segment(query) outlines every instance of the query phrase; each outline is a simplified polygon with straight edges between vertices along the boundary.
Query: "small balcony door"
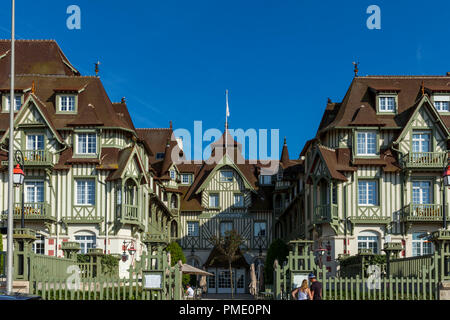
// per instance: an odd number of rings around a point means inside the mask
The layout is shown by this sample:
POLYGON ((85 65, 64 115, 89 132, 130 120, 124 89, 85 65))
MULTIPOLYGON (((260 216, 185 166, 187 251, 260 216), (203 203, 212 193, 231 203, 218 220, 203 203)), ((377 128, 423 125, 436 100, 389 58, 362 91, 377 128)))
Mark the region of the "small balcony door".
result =
POLYGON ((414 205, 431 204, 432 202, 432 198, 431 181, 413 181, 412 184, 412 201, 414 205))
POLYGON ((26 150, 24 156, 26 161, 42 161, 44 157, 43 150, 44 152, 44 135, 42 134, 30 134, 26 136, 26 150))
POLYGON ((25 203, 40 203, 44 202, 44 182, 42 181, 26 181, 25 184, 25 203))
POLYGON ((416 153, 420 153, 431 152, 431 136, 429 132, 423 131, 415 131, 417 132, 413 132, 413 137, 412 141, 413 147, 413 152, 416 153))

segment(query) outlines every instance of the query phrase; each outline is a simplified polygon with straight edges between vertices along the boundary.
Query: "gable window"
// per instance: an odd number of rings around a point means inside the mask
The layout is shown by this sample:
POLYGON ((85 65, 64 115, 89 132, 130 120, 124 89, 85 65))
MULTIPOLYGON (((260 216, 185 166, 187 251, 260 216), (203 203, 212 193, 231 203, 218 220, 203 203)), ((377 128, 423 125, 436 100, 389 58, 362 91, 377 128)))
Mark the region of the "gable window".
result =
POLYGON ((77 134, 77 153, 80 154, 96 154, 97 152, 97 137, 96 133, 81 133, 77 134))
POLYGON ((430 212, 430 207, 425 205, 432 203, 432 194, 431 181, 412 181, 412 200, 413 206, 412 210, 415 215, 425 215, 430 212))
POLYGON ((209 197, 209 207, 214 208, 218 208, 219 206, 219 194, 210 194, 209 197))
POLYGON ((450 110, 450 96, 436 95, 438 96, 434 96, 434 103, 435 107, 438 112, 449 112, 450 110))
POLYGON ((44 202, 44 182, 42 181, 25 181, 25 203, 40 203, 44 202))
POLYGON ((176 174, 175 170, 170 170, 170 178, 173 180, 175 180, 176 176, 176 174))
POLYGON ((376 155, 377 147, 376 143, 377 141, 377 136, 376 132, 372 131, 359 131, 361 132, 357 132, 357 155, 376 155))
POLYGON ((73 95, 60 95, 59 98, 59 111, 68 112, 74 112, 75 110, 75 96, 73 95))
POLYGON ((244 207, 244 196, 241 194, 235 194, 234 197, 234 206, 237 207, 244 207))
POLYGON ((28 135, 26 136, 27 146, 27 150, 43 150, 44 148, 44 135, 42 134, 31 134, 33 135, 28 135))
POLYGON ((431 241, 426 239, 426 237, 423 237, 425 233, 423 232, 414 232, 412 235, 412 256, 419 256, 432 254, 434 249, 433 250, 433 245, 431 241))
POLYGON ((187 224, 187 234, 188 236, 197 237, 199 236, 199 222, 192 221, 188 221, 187 224))
POLYGON ((192 180, 192 175, 188 174, 182 174, 181 177, 181 183, 184 184, 191 184, 192 180))
MULTIPOLYGON (((14 95, 14 111, 19 111, 22 104, 22 95, 14 95)), ((4 104, 4 111, 9 111, 11 103, 10 104, 11 96, 9 95, 5 95, 4 104)))
POLYGON ((394 96, 380 96, 378 101, 379 105, 379 112, 395 112, 396 110, 396 97, 394 96))
POLYGON ((233 173, 232 171, 228 171, 222 170, 224 171, 220 171, 220 182, 232 182, 233 180, 233 173))
POLYGON ((231 231, 233 228, 233 223, 229 221, 224 221, 220 222, 220 236, 222 237, 226 236, 226 233, 231 231))
POLYGON ((255 222, 254 225, 254 237, 266 237, 266 222, 255 222))
POLYGON ((364 231, 359 234, 357 239, 358 243, 358 250, 363 249, 367 249, 371 250, 373 254, 378 254, 378 245, 379 239, 378 235, 374 232, 370 231, 364 231))
POLYGON ((93 179, 76 179, 75 182, 76 186, 75 187, 75 204, 78 205, 95 205, 95 180, 93 179))
POLYGON ((430 152, 431 146, 431 136, 430 132, 424 131, 413 131, 413 136, 412 141, 413 145, 412 152, 417 153, 430 152))
POLYGON ((377 181, 373 180, 359 180, 358 183, 358 203, 359 205, 368 206, 372 206, 377 205, 377 181))

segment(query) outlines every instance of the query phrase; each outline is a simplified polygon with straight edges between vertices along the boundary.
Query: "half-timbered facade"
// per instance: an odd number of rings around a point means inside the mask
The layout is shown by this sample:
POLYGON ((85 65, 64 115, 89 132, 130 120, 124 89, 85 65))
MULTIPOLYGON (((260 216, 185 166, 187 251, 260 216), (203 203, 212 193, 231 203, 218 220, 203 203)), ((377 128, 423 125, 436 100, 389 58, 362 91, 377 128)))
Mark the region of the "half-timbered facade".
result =
MULTIPOLYGON (((328 102, 315 139, 307 142, 300 156, 304 163, 305 173, 298 181, 305 184, 304 195, 296 202, 304 208, 304 216, 300 219, 306 223, 304 238, 315 240, 316 249, 325 249, 321 260, 333 273, 337 268, 337 259, 340 254, 357 254, 360 249, 368 249, 381 254, 384 242, 399 241, 403 246, 402 256, 408 257, 431 253, 433 245, 426 240, 426 234, 441 227, 443 222, 443 183, 442 174, 447 164, 447 153, 450 119, 449 105, 450 97, 449 76, 442 76, 377 76, 355 77, 341 104, 328 102)), ((447 200, 449 195, 445 187, 447 200)))

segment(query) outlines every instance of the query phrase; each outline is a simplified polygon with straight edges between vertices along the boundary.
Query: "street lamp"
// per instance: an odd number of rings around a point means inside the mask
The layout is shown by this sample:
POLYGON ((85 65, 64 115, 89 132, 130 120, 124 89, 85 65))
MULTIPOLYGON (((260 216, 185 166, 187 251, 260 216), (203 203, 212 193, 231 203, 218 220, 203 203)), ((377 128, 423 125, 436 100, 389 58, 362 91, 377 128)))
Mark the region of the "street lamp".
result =
POLYGON ((445 196, 446 192, 446 188, 450 186, 450 166, 447 166, 444 171, 443 176, 443 229, 445 230, 447 229, 446 212, 446 198, 445 196))
POLYGON ((24 228, 24 189, 23 187, 25 175, 24 170, 24 159, 23 154, 20 150, 16 150, 15 153, 15 159, 18 164, 16 166, 13 171, 13 181, 15 186, 20 187, 21 187, 21 228, 24 228))
POLYGON ((136 250, 134 247, 134 242, 130 241, 131 242, 126 242, 124 239, 122 247, 123 254, 122 252, 122 260, 125 261, 126 261, 128 257, 126 252, 128 251, 129 255, 133 257, 136 252, 136 250))

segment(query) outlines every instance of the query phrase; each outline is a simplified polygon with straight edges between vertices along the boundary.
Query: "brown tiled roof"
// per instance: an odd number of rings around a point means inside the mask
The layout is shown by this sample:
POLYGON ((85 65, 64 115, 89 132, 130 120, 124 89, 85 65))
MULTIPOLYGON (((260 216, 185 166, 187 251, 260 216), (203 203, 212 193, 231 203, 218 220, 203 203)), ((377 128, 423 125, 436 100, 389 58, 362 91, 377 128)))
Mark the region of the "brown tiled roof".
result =
MULTIPOLYGON (((330 149, 319 144, 318 149, 332 178, 343 181, 347 181, 347 179, 338 169, 338 163, 335 150, 330 149)), ((343 167, 342 163, 340 166, 343 167)))
MULTIPOLYGON (((410 108, 415 105, 417 101, 421 96, 421 87, 423 82, 426 88, 435 88, 442 90, 450 86, 450 76, 367 76, 363 77, 355 77, 352 82, 336 113, 335 119, 329 123, 320 127, 318 131, 321 132, 324 130, 335 127, 344 127, 351 126, 356 112, 362 104, 371 107, 374 111, 376 107, 375 94, 371 88, 386 89, 396 89, 398 92, 398 99, 397 114, 376 115, 377 120, 386 127, 401 129, 409 119, 411 112, 410 108)), ((450 115, 441 114, 440 116, 448 128, 450 125, 450 115)))
MULTIPOLYGON (((29 74, 61 75, 70 76, 81 75, 72 65, 54 40, 15 40, 15 60, 16 58, 15 71, 16 75, 29 74)), ((10 72, 11 44, 11 40, 0 40, 0 56, 4 56, 0 60, 0 82, 9 79, 10 72)))
POLYGON ((376 113, 376 112, 371 106, 362 104, 357 110, 356 109, 353 119, 349 125, 354 126, 384 126, 384 124, 378 120, 376 113))

